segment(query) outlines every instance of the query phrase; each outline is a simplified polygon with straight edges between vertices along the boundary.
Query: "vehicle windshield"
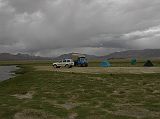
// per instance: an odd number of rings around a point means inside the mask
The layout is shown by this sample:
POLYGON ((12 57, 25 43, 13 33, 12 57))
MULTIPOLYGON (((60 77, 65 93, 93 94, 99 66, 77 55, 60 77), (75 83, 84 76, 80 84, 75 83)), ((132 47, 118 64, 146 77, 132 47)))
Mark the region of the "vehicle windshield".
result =
POLYGON ((67 60, 67 62, 71 62, 71 60, 67 60))
POLYGON ((87 62, 86 58, 80 58, 80 61, 85 62, 87 62))

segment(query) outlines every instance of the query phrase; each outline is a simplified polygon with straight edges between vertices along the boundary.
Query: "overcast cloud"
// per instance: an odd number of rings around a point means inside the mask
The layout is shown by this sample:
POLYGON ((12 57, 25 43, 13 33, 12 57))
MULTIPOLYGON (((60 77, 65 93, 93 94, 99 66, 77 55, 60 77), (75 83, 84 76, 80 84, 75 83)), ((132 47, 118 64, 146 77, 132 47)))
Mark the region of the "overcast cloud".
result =
POLYGON ((62 53, 74 52, 78 52, 99 55, 104 55, 109 53, 115 51, 130 49, 147 49, 160 48, 160 13, 159 15, 160 7, 160 0, 0 0, 0 52, 23 53, 27 53, 45 56, 54 56, 59 55, 62 53))

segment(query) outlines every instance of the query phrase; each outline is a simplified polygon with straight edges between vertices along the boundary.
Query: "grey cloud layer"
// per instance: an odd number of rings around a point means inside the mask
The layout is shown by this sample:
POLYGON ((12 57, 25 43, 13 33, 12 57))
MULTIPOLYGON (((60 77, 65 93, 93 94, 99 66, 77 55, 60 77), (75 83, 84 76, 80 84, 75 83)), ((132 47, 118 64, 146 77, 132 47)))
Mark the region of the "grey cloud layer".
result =
POLYGON ((102 52, 102 54, 107 52, 109 48, 110 49, 118 50, 123 49, 131 49, 156 48, 160 48, 159 44, 160 42, 160 13, 159 15, 160 7, 160 0, 94 0, 0 0, 0 50, 3 52, 25 52, 38 54, 42 55, 47 53, 53 55, 67 51, 69 52, 80 51, 86 52, 87 51, 92 54, 102 52))

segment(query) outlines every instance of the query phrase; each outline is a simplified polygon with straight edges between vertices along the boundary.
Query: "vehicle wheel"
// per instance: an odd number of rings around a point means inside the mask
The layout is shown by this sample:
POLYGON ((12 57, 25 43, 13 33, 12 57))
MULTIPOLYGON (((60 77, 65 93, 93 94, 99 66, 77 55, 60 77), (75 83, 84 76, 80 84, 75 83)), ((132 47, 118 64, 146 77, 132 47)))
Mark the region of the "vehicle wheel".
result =
POLYGON ((57 68, 57 65, 53 65, 54 68, 57 68))
POLYGON ((85 67, 88 67, 88 64, 85 64, 85 67))
POLYGON ((70 67, 68 64, 64 66, 67 68, 71 68, 70 67))

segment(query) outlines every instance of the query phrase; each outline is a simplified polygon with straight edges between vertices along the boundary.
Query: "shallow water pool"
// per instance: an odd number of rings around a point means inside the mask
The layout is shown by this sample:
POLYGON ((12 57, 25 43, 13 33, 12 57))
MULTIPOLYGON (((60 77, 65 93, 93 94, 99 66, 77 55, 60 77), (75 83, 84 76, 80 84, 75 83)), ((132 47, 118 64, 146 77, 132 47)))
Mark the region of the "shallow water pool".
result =
POLYGON ((15 75, 14 74, 13 72, 17 70, 19 68, 15 66, 0 66, 0 82, 11 78, 15 75))

